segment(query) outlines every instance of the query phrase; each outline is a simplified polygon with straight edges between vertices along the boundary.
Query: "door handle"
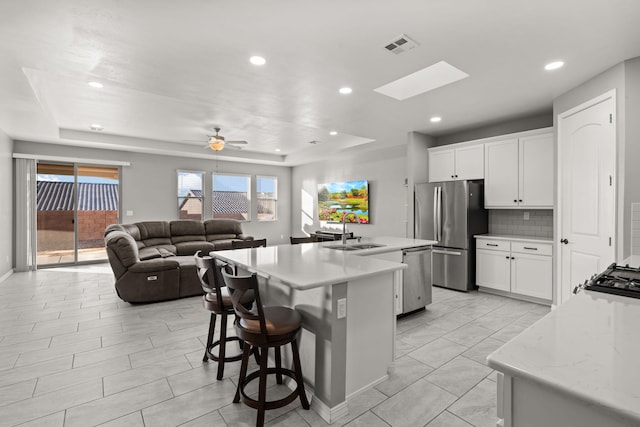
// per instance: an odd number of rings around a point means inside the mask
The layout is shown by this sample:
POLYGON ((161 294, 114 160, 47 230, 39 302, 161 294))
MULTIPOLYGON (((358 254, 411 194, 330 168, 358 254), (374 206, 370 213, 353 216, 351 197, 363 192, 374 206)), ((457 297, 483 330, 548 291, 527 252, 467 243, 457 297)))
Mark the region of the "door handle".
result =
POLYGON ((559 241, 563 244, 567 244, 569 243, 568 239, 564 238, 559 241))
POLYGON ((438 250, 434 250, 436 249, 432 250, 432 253, 438 254, 449 255, 460 256, 463 254, 460 252, 448 251, 438 250))

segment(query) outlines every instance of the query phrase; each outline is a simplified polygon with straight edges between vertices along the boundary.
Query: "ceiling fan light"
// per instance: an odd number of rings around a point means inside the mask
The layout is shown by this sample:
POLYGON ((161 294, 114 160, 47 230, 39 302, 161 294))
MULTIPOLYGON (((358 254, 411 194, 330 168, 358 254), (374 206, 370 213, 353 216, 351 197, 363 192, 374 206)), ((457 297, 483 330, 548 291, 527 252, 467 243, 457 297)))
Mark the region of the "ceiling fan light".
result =
POLYGON ((225 141, 223 137, 219 136, 211 136, 209 142, 209 146, 211 150, 216 151, 221 151, 225 146, 225 141))

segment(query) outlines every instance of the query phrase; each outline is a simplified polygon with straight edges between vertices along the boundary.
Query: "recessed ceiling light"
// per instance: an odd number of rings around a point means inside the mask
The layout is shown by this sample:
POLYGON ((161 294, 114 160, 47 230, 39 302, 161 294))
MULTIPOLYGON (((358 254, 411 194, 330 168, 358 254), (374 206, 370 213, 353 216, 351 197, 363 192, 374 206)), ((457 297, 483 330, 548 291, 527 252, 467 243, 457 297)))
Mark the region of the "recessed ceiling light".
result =
POLYGON ((99 82, 95 81, 92 81, 88 82, 88 85, 94 88, 103 88, 103 84, 99 82))
POLYGON ((266 63, 266 59, 260 56, 253 56, 249 58, 251 64, 258 66, 264 65, 266 63))
POLYGON ((280 152, 282 150, 278 148, 275 149, 276 152, 280 152))
POLYGON ((558 69, 564 66, 564 62, 562 61, 555 61, 545 65, 545 70, 549 71, 558 69))
POLYGON ((433 123, 437 123, 442 121, 442 118, 438 116, 434 116, 430 118, 430 121, 433 123))
POLYGON ((352 88, 348 87, 343 87, 339 89, 339 93, 342 94, 348 94, 352 93, 352 88))
POLYGON ((339 133, 336 131, 331 131, 328 133, 332 136, 335 136, 339 133))
POLYGON ((102 131, 103 129, 103 127, 99 124, 91 124, 90 127, 91 130, 94 131, 102 131))

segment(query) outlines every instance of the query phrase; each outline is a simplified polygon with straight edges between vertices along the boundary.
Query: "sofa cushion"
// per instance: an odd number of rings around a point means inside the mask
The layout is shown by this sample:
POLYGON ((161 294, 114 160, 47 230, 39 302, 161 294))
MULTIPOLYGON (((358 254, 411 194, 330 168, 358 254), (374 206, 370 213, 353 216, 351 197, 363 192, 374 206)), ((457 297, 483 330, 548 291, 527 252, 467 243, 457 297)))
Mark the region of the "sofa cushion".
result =
POLYGON ((215 249, 214 243, 203 241, 191 241, 185 242, 175 243, 176 255, 181 256, 193 256, 196 252, 200 251, 204 254, 207 254, 215 249))
POLYGON ((233 219, 213 219, 211 220, 207 220, 204 222, 206 239, 210 241, 214 239, 216 235, 230 235, 234 237, 242 233, 242 226, 240 221, 233 219))
POLYGON ((115 230, 110 233, 105 239, 105 244, 117 257, 120 262, 124 267, 128 267, 140 261, 139 253, 137 245, 133 237, 129 234, 127 232, 115 230))
POLYGON ((172 242, 171 241, 170 226, 168 221, 146 221, 135 224, 140 232, 140 238, 145 246, 157 246, 161 245, 166 246, 171 246, 172 242))
POLYGON ((205 229, 204 225, 201 221, 189 220, 178 220, 176 221, 171 221, 170 224, 171 239, 174 244, 182 242, 205 241, 205 229))

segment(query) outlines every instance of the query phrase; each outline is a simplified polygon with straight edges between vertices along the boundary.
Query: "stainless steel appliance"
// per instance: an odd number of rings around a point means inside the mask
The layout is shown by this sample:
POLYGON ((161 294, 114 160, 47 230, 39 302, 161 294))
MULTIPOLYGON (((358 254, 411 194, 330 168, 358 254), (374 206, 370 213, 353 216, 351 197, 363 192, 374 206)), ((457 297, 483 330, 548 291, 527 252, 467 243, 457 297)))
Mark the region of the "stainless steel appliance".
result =
POLYGON ((431 247, 416 247, 418 248, 402 249, 402 262, 408 265, 403 272, 402 315, 421 309, 432 302, 431 277, 431 247))
POLYGON ((432 285, 466 291, 475 289, 475 248, 474 235, 488 233, 488 214, 484 207, 484 182, 480 181, 457 181, 415 184, 415 238, 437 241, 432 250, 432 285))
POLYGON ((640 268, 634 268, 627 265, 623 266, 612 263, 604 272, 597 275, 586 281, 582 284, 575 287, 573 292, 577 293, 582 289, 636 298, 640 298, 640 268))

